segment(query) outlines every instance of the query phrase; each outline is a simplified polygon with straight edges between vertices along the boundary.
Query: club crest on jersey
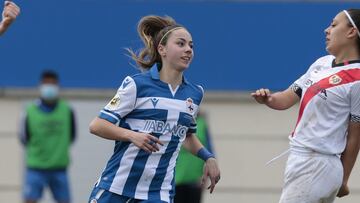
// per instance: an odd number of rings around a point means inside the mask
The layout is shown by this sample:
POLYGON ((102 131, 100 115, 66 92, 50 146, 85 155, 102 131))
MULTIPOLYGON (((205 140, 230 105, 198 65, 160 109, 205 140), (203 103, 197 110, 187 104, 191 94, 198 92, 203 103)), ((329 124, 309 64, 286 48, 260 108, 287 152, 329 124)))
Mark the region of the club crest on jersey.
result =
POLYGON ((186 104, 187 110, 189 113, 193 113, 195 108, 193 102, 194 101, 190 98, 187 98, 186 100, 186 104))
POLYGON ((341 77, 335 74, 336 75, 332 75, 329 79, 329 83, 333 85, 335 85, 341 83, 342 79, 341 77))

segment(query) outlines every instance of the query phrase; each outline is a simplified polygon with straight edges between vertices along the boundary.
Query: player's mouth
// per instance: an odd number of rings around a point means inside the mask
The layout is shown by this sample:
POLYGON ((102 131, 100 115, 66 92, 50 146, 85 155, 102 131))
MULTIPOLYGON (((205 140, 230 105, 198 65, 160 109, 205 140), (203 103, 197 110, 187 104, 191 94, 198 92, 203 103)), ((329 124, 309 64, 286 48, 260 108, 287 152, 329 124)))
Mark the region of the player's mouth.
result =
POLYGON ((189 61, 190 63, 191 57, 187 56, 184 56, 180 58, 182 59, 182 60, 188 63, 189 61))

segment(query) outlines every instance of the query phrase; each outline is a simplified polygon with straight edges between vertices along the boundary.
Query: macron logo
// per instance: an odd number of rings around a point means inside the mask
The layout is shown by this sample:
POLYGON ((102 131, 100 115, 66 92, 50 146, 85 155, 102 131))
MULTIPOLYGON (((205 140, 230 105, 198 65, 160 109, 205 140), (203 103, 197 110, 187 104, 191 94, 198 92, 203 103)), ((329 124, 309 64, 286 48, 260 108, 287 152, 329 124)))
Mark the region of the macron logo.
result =
POLYGON ((154 98, 152 98, 151 101, 153 105, 154 109, 155 108, 159 100, 160 99, 154 98))
POLYGON ((127 87, 126 86, 131 82, 128 78, 126 79, 125 80, 122 85, 122 87, 123 89, 127 87))

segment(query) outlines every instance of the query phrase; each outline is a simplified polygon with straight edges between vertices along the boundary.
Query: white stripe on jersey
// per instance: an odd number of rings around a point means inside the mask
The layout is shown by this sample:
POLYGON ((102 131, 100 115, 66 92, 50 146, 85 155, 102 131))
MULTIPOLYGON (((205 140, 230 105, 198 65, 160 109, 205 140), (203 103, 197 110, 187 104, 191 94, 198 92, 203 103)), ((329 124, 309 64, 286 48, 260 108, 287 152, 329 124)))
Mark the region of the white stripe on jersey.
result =
MULTIPOLYGON (((185 101, 183 100, 173 99, 162 97, 144 97, 142 98, 137 98, 136 104, 135 105, 135 109, 163 109, 168 110, 168 107, 170 106, 173 107, 171 108, 180 112, 187 112, 187 107, 185 101), (151 100, 151 99, 158 99, 155 108, 151 100)), ((194 105, 193 103, 194 109, 192 115, 198 111, 199 106, 194 103, 194 105)), ((188 112, 190 115, 191 113, 188 112)))
POLYGON ((170 201, 169 192, 172 188, 171 186, 171 182, 174 177, 174 170, 170 170, 171 168, 175 168, 176 163, 176 159, 178 156, 180 149, 181 145, 178 145, 177 149, 176 150, 171 158, 169 163, 169 167, 167 169, 167 173, 161 187, 161 193, 160 191, 161 200, 168 202, 170 201))
MULTIPOLYGON (((170 169, 174 169, 176 163, 176 159, 178 155, 180 149, 181 143, 185 140, 186 136, 182 137, 184 138, 181 138, 176 150, 173 154, 169 162, 169 166, 171 166, 172 167, 167 167, 167 170, 166 175, 163 182, 161 186, 161 190, 160 194, 161 200, 168 202, 170 201, 169 196, 169 192, 172 188, 171 187, 171 182, 174 176, 174 170, 168 170, 170 169)), ((168 119, 166 120, 177 120, 176 117, 178 118, 179 117, 179 113, 176 111, 169 111, 168 114, 168 119)), ((176 122, 174 122, 174 125, 176 125, 176 122)))

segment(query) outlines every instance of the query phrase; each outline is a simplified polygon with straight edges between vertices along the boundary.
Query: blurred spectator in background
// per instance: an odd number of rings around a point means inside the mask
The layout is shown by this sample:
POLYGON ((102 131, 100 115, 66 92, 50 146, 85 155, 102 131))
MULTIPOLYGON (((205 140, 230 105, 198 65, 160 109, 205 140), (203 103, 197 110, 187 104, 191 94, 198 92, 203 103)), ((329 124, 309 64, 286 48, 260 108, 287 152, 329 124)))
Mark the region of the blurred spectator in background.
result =
POLYGON ((66 102, 59 98, 59 88, 58 77, 56 73, 52 71, 44 71, 41 76, 40 93, 40 98, 34 102, 31 102, 26 108, 25 115, 22 121, 22 128, 20 138, 25 147, 26 153, 26 166, 23 190, 23 198, 26 203, 36 203, 42 196, 43 191, 45 187, 49 187, 55 200, 59 203, 66 203, 70 202, 70 192, 67 172, 67 168, 69 164, 69 152, 70 146, 75 138, 75 125, 74 112, 66 102))
MULTIPOLYGON (((204 161, 193 155, 182 147, 179 154, 176 166, 175 180, 176 184, 176 193, 174 203, 200 203, 202 195, 203 187, 202 180, 204 161)), ((200 111, 197 118, 197 130, 196 135, 202 144, 213 154, 214 154, 211 142, 212 143, 206 119, 206 117, 203 112, 200 111)))
POLYGON ((0 23, 0 35, 2 35, 14 21, 16 18, 20 13, 20 8, 14 3, 10 1, 5 1, 4 4, 4 6, 2 14, 2 20, 0 23))

